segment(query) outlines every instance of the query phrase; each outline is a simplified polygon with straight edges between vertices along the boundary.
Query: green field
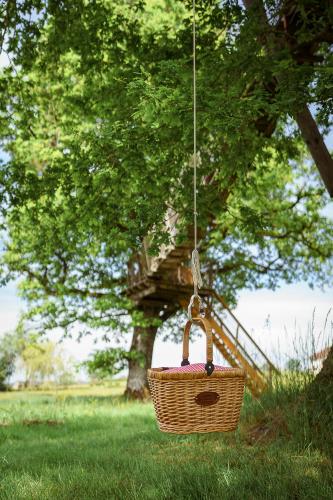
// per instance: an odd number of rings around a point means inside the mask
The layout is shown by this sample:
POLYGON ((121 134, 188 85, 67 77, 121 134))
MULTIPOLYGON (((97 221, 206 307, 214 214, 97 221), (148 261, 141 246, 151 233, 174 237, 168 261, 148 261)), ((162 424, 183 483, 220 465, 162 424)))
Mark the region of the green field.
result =
POLYGON ((113 382, 106 386, 80 386, 62 390, 13 392, 0 394, 0 499, 7 499, 200 499, 328 499, 333 498, 332 462, 328 452, 313 444, 305 426, 295 429, 291 411, 289 423, 284 410, 283 397, 275 407, 274 413, 269 413, 269 399, 255 402, 247 395, 243 409, 241 425, 237 433, 183 436, 165 435, 157 430, 151 403, 139 403, 127 402, 122 398, 123 382, 113 382))

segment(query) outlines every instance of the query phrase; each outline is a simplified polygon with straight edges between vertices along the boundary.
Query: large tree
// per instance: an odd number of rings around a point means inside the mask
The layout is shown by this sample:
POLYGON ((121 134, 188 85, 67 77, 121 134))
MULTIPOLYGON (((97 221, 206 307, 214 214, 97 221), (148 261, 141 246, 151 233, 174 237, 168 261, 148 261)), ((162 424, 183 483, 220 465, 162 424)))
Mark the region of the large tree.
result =
MULTIPOLYGON (((24 276, 21 288, 30 305, 30 312, 45 329, 60 326, 68 330, 77 321, 86 329, 102 328, 103 334, 135 328, 132 348, 143 352, 149 367, 157 327, 165 318, 161 312, 135 307, 125 296, 127 261, 139 250, 144 237, 150 231, 153 251, 168 237, 163 230, 165 212, 171 209, 179 214, 178 238, 185 238, 192 218, 192 168, 189 161, 192 149, 191 6, 179 1, 151 1, 47 2, 36 1, 6 2, 3 7, 2 42, 10 63, 2 70, 0 106, 2 147, 8 155, 1 167, 1 191, 5 251, 2 263, 3 282, 15 276, 24 276)), ((310 284, 327 284, 332 276, 332 223, 322 214, 328 199, 314 165, 318 168, 331 195, 331 160, 321 136, 329 129, 332 104, 329 79, 332 58, 329 3, 321 2, 315 10, 306 2, 270 2, 243 7, 240 2, 198 2, 198 139, 200 154, 199 225, 203 228, 202 249, 206 264, 214 274, 214 284, 233 303, 242 288, 275 287, 282 281, 308 280, 310 284), (307 115, 316 147, 308 143, 314 166, 307 156, 305 125, 298 130, 299 117, 311 105, 316 108, 317 123, 307 115)), ((130 371, 144 384, 144 369, 133 362, 130 371)))

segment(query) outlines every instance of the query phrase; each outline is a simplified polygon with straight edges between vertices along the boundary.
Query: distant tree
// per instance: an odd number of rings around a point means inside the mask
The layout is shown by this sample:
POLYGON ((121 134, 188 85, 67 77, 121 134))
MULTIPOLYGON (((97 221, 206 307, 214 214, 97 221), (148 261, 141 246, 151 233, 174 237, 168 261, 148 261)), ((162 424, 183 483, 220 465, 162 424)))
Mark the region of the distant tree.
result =
POLYGON ((142 353, 129 352, 121 348, 107 348, 109 349, 99 350, 94 352, 89 359, 82 364, 87 370, 90 375, 99 379, 109 378, 119 373, 128 367, 130 360, 134 360, 139 364, 145 365, 145 359, 142 353))
POLYGON ((17 361, 22 351, 25 347, 31 334, 25 329, 22 321, 19 322, 15 330, 5 333, 0 339, 0 388, 6 389, 8 380, 14 373, 17 361))
POLYGON ((289 371, 293 372, 297 372, 301 371, 301 361, 295 358, 292 358, 288 360, 286 364, 286 369, 289 371))
POLYGON ((17 355, 17 351, 14 344, 13 339, 11 334, 7 333, 0 338, 0 391, 6 390, 8 387, 8 381, 11 376, 14 372, 15 368, 15 362, 17 355))
POLYGON ((64 353, 57 344, 51 341, 38 341, 36 337, 31 336, 20 354, 21 365, 25 372, 26 384, 28 386, 36 386, 46 382, 53 382, 58 383, 65 379, 70 375, 68 365, 67 367, 64 353))

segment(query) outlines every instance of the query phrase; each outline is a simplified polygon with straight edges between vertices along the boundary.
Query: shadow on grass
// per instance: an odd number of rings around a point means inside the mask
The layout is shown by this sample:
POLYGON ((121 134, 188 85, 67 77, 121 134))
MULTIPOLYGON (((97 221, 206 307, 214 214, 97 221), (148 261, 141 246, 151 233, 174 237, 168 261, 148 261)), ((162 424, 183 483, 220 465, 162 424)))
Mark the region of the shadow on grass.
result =
POLYGON ((0 429, 0 498, 73 499, 115 498, 142 499, 239 499, 333 498, 332 465, 328 457, 311 447, 303 448, 295 437, 294 425, 301 423, 286 405, 291 403, 292 399, 267 395, 260 401, 245 400, 240 432, 228 434, 167 435, 159 432, 151 404, 128 402, 124 396, 116 395, 44 395, 18 405, 16 423, 0 429), (54 413, 56 420, 63 420, 63 425, 21 425, 31 406, 33 410, 28 419, 48 420, 54 413), (247 440, 251 427, 254 437, 253 442, 247 440), (288 425, 288 435, 283 431, 286 420, 288 425))
POLYGON ((163 434, 158 431, 152 410, 148 405, 130 405, 125 409, 115 409, 109 413, 72 416, 60 427, 35 426, 25 427, 17 425, 6 430, 10 444, 5 453, 6 459, 0 463, 3 490, 11 488, 10 495, 0 498, 82 498, 197 499, 219 498, 223 499, 300 498, 329 498, 333 490, 329 484, 329 473, 327 467, 320 456, 303 455, 289 448, 247 446, 239 440, 237 433, 231 435, 215 434, 179 436, 163 434))
POLYGON ((123 395, 106 395, 108 396, 100 395, 60 395, 58 396, 50 395, 58 401, 64 401, 70 404, 90 404, 93 402, 97 402, 101 404, 120 405, 129 402, 127 398, 123 395))
MULTIPOLYGON (((202 434, 181 436, 164 434, 158 431, 151 404, 128 403, 123 396, 78 395, 65 397, 61 417, 65 422, 60 426, 36 425, 24 426, 20 422, 0 430, 0 498, 68 499, 100 498, 149 499, 210 499, 313 498, 330 498, 333 494, 329 461, 315 452, 300 452, 291 443, 279 441, 268 443, 264 446, 248 446, 239 432, 228 434, 202 434)), ((49 407, 41 405, 39 419, 48 418, 49 407)))

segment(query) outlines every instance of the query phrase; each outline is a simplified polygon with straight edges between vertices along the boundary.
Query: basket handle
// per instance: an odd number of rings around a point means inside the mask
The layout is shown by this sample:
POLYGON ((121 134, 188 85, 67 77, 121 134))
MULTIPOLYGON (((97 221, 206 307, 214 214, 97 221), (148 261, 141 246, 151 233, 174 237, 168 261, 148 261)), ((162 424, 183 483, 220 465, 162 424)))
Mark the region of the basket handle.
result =
POLYGON ((189 359, 189 336, 191 328, 193 322, 202 326, 206 334, 206 363, 205 368, 207 375, 211 375, 214 371, 213 356, 213 349, 212 330, 209 322, 206 318, 197 317, 191 321, 187 321, 184 329, 183 342, 183 359, 180 366, 185 366, 190 364, 189 359))

